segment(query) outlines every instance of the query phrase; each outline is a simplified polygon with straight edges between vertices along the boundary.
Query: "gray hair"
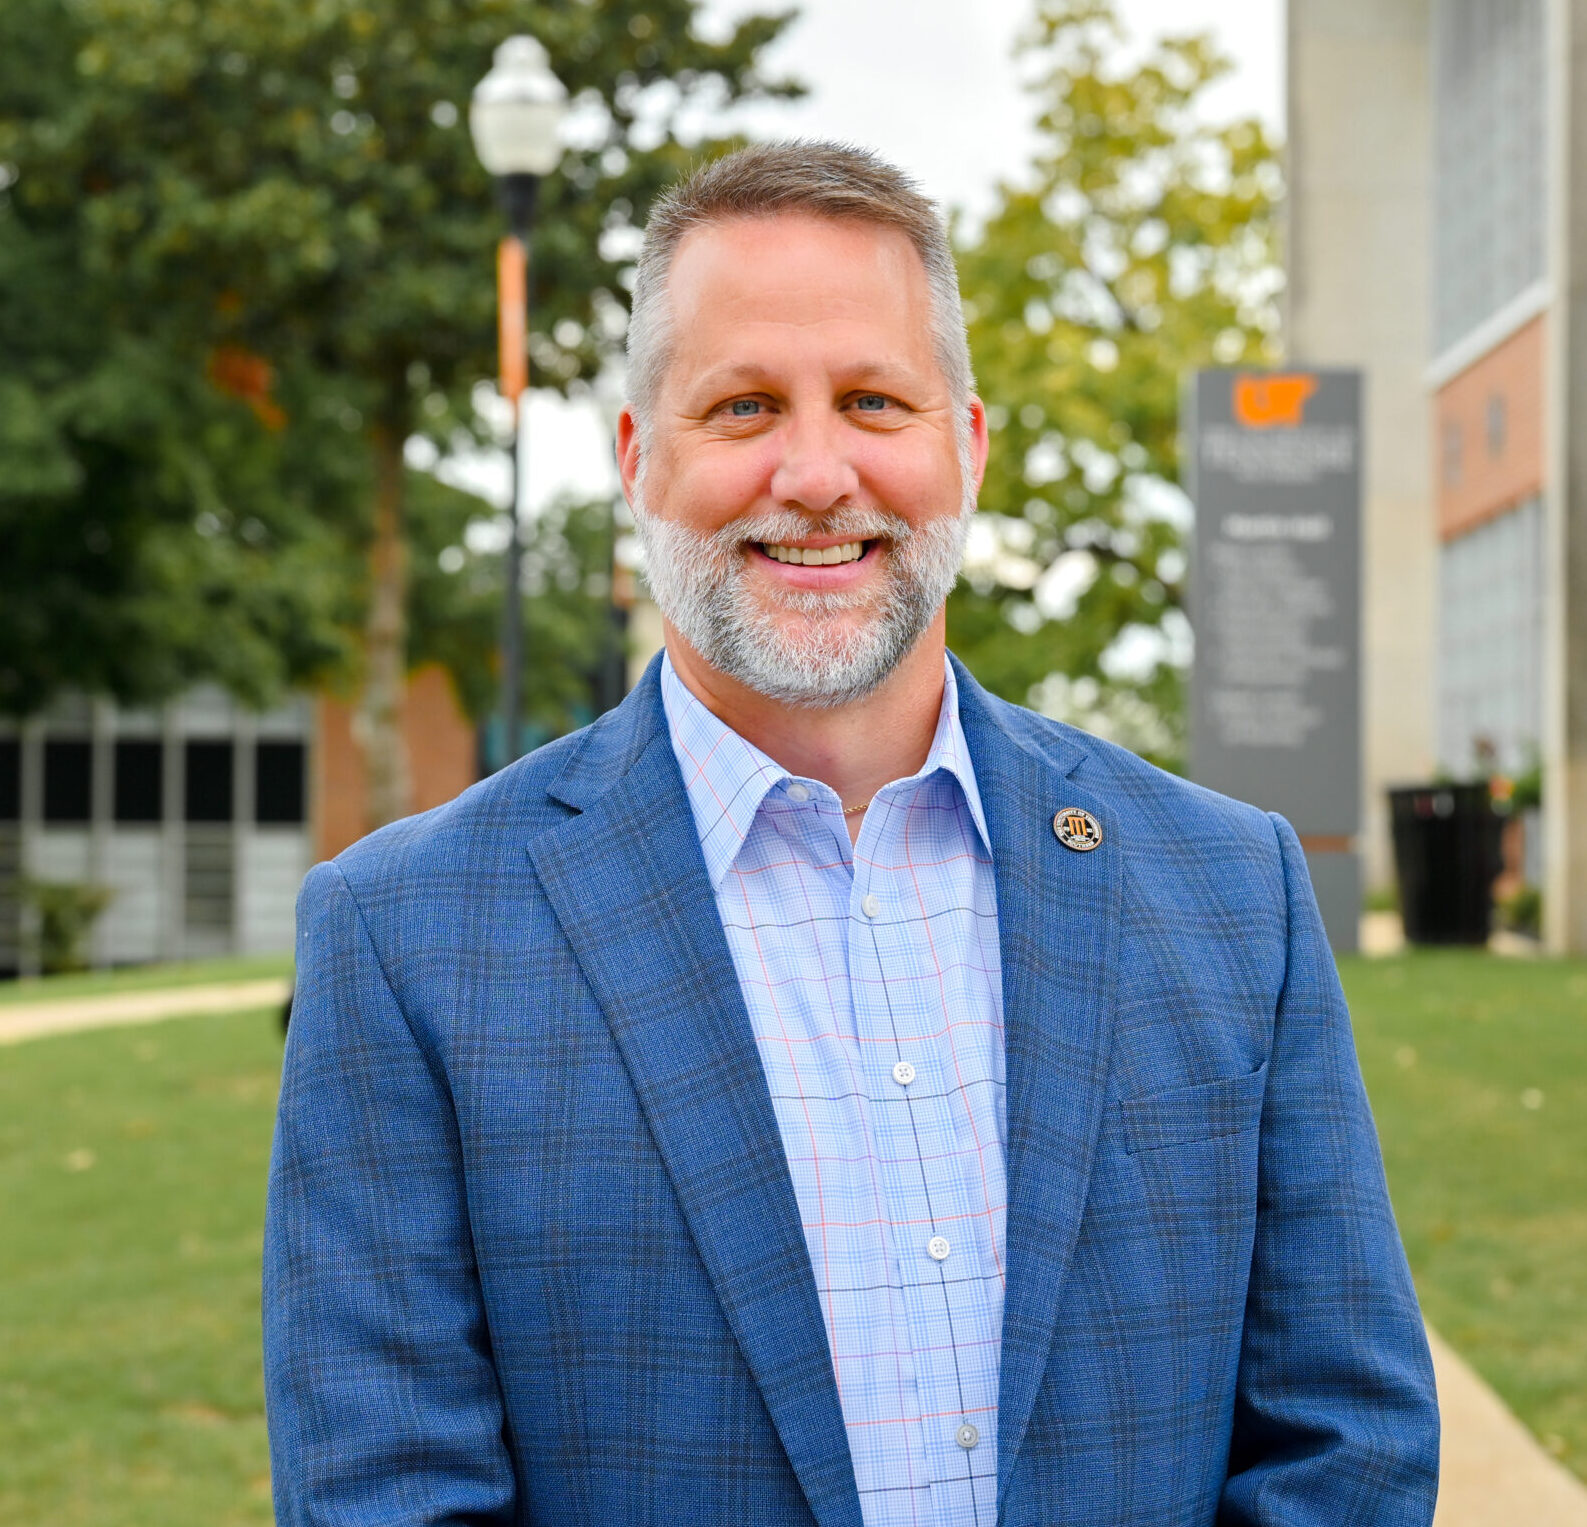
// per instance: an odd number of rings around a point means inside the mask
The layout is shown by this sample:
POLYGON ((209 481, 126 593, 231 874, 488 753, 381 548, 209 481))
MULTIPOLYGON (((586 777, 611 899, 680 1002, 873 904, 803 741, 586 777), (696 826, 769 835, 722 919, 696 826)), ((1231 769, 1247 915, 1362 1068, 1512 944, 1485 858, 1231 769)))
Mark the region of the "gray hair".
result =
POLYGON ((642 439, 648 435, 661 382, 671 358, 671 317, 666 297, 671 264, 683 237, 696 228, 787 212, 894 228, 905 234, 919 254, 928 280, 934 349, 956 411, 964 412, 975 385, 956 271, 944 224, 935 204, 923 195, 910 177, 872 152, 852 146, 822 142, 796 141, 749 146, 700 167, 660 196, 648 218, 637 268, 627 340, 629 401, 642 439))

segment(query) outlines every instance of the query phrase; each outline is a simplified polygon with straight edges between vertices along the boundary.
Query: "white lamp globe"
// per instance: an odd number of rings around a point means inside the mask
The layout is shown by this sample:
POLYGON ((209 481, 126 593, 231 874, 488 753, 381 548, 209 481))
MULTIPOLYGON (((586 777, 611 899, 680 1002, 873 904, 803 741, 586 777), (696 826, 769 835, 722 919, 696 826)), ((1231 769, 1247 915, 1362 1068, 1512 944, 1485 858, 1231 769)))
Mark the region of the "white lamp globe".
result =
POLYGON ((519 35, 506 39, 495 50, 493 67, 474 89, 469 115, 470 129, 478 157, 492 176, 525 175, 544 176, 554 170, 562 155, 558 128, 568 109, 568 91, 552 71, 544 45, 531 36, 519 35))

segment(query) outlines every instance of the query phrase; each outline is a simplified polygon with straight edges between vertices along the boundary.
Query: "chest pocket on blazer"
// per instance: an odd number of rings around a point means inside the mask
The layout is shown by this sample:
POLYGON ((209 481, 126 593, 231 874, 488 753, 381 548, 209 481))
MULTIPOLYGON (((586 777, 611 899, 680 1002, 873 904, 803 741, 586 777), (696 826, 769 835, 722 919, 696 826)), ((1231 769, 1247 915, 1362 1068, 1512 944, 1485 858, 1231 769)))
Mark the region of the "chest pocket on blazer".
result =
POLYGON ((1124 1149, 1129 1153, 1154 1150, 1237 1134, 1254 1127, 1259 1120, 1264 1092, 1266 1063, 1243 1075, 1119 1101, 1124 1149))

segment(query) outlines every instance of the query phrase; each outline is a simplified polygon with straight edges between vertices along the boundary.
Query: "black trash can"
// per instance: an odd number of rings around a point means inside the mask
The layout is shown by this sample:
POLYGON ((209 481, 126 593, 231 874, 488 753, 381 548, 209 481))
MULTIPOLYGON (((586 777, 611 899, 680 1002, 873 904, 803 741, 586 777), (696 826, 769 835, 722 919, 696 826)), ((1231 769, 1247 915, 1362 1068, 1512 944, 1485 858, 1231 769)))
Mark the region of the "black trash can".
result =
POLYGON ((1493 913, 1492 884, 1500 868, 1499 835, 1503 820, 1494 810, 1487 784, 1441 784, 1389 790, 1393 840, 1405 937, 1418 945, 1483 945, 1489 938, 1493 913))

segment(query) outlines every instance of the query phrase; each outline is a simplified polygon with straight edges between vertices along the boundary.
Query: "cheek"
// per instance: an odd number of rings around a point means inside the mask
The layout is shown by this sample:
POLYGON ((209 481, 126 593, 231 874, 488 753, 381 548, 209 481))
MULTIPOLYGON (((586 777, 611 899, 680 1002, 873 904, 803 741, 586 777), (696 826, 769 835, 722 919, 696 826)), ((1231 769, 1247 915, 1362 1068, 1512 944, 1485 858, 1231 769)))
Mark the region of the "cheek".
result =
POLYGON ((648 496, 652 509, 702 530, 716 529, 729 520, 759 507, 768 493, 774 463, 771 451, 755 442, 713 442, 675 452, 656 475, 666 481, 665 493, 648 496))
POLYGON ((911 520, 929 519, 940 515, 957 514, 960 506, 960 474, 956 456, 950 451, 920 449, 918 445, 893 437, 881 437, 869 442, 855 460, 863 483, 880 505, 911 520))

